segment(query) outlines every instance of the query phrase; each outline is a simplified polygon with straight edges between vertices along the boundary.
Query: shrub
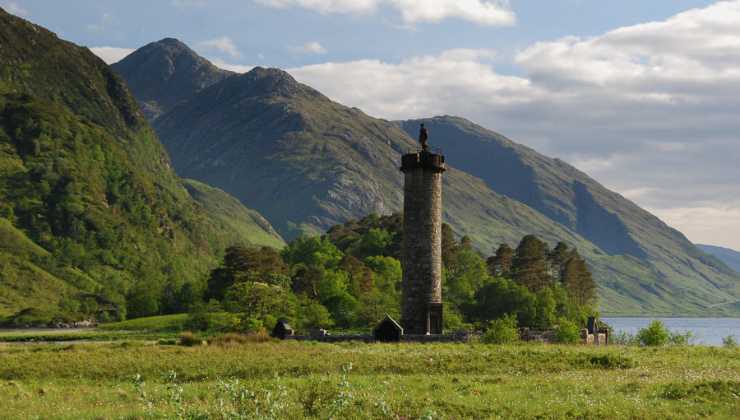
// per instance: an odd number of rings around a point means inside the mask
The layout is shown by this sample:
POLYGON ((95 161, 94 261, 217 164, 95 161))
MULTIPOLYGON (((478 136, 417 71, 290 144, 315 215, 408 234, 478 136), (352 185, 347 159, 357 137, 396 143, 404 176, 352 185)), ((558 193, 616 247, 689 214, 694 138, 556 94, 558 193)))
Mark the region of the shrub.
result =
POLYGON ((662 346, 668 343, 670 338, 670 333, 662 322, 658 320, 654 320, 649 326, 638 331, 637 336, 637 341, 644 346, 662 346))
POLYGON ((241 323, 242 331, 248 333, 255 333, 264 330, 264 322, 260 319, 256 317, 248 316, 244 316, 241 323))
POLYGON ((677 345, 688 345, 693 339, 693 333, 690 331, 686 331, 685 333, 675 332, 671 332, 669 335, 669 340, 670 344, 677 345))
POLYGON ((629 369, 636 366, 635 360, 620 354, 608 353, 606 354, 580 354, 573 362, 574 367, 585 368, 614 369, 629 369))
POLYGON ((737 347, 737 342, 732 334, 722 339, 723 345, 724 347, 731 348, 737 347))
POLYGON ((187 331, 181 334, 179 338, 179 344, 185 346, 197 346, 203 343, 202 339, 191 332, 187 331))
POLYGON ((506 315, 505 317, 491 321, 486 332, 481 336, 481 341, 488 344, 503 344, 515 342, 519 340, 519 335, 517 325, 517 318, 513 315, 506 315))
POLYGON ((566 343, 570 344, 577 343, 581 340, 580 334, 580 330, 578 326, 574 323, 568 320, 560 318, 559 324, 556 330, 555 338, 557 342, 562 343, 566 343))
POLYGON ((185 327, 191 330, 200 331, 205 331, 210 329, 211 325, 211 318, 204 304, 199 304, 194 306, 192 310, 188 315, 187 319, 185 323, 185 327))

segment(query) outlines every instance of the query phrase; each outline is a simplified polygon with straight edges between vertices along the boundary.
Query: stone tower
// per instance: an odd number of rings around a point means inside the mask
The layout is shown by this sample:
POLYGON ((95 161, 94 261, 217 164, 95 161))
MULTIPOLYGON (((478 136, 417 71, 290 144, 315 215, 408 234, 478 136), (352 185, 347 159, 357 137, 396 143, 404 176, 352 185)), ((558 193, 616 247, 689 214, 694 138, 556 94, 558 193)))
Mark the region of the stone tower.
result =
POLYGON ((426 142, 423 142, 424 148, 421 152, 405 154, 402 158, 401 170, 404 174, 404 234, 402 256, 403 273, 402 294, 402 317, 401 322, 405 334, 442 334, 442 257, 441 252, 442 230, 442 174, 446 170, 444 155, 427 152, 426 142))

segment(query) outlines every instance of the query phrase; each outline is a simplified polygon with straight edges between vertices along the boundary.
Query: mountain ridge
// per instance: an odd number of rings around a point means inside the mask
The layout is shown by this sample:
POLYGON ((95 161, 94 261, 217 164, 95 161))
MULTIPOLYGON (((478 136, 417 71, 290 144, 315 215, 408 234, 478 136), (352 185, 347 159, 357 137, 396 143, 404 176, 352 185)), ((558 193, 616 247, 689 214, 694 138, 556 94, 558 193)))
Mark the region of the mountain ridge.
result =
POLYGON ((200 56, 182 42, 174 38, 166 38, 146 45, 118 62, 111 65, 114 71, 127 74, 127 84, 137 98, 147 119, 151 122, 177 104, 203 89, 228 77, 234 73, 217 67, 206 59, 200 56))
POLYGON ((703 244, 697 244, 697 247, 720 260, 737 272, 740 273, 740 251, 725 247, 703 244))

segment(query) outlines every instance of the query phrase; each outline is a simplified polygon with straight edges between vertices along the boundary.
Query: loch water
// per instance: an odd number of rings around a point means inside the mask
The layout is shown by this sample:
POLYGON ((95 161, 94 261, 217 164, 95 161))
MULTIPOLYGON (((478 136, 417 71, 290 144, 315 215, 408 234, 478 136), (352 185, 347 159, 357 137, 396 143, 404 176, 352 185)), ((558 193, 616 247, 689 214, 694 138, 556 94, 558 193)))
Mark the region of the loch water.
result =
POLYGON ((694 335, 690 344, 718 346, 722 345, 724 337, 730 336, 734 336, 735 340, 740 342, 740 318, 672 318, 650 317, 603 317, 602 320, 611 325, 616 333, 625 332, 631 334, 636 334, 640 329, 645 327, 651 322, 656 319, 662 321, 670 331, 684 333, 689 331, 694 335))

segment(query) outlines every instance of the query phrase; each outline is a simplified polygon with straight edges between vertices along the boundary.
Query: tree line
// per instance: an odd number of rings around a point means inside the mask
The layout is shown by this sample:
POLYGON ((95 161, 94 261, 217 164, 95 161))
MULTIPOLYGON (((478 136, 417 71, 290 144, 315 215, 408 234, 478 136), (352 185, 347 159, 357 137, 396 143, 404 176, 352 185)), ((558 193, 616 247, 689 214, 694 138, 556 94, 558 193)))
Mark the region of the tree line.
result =
MULTIPOLYGON (((297 238, 280 251, 268 247, 254 248, 234 246, 227 249, 221 265, 212 271, 202 296, 189 305, 192 312, 225 311, 234 313, 234 328, 246 331, 271 327, 278 318, 285 318, 300 329, 320 328, 365 329, 374 326, 386 313, 398 319, 400 315, 402 271, 400 256, 402 240, 402 217, 398 215, 380 217, 372 215, 363 219, 336 226, 322 236, 297 238)), ((563 322, 584 326, 587 317, 593 314, 596 301, 596 285, 585 261, 574 248, 562 242, 550 249, 546 243, 533 235, 525 236, 515 249, 504 243, 490 256, 486 257, 474 248, 469 237, 457 238, 446 223, 443 227, 443 281, 444 321, 446 330, 484 328, 490 321, 507 317, 515 319, 517 325, 535 328, 548 328, 563 322)))

